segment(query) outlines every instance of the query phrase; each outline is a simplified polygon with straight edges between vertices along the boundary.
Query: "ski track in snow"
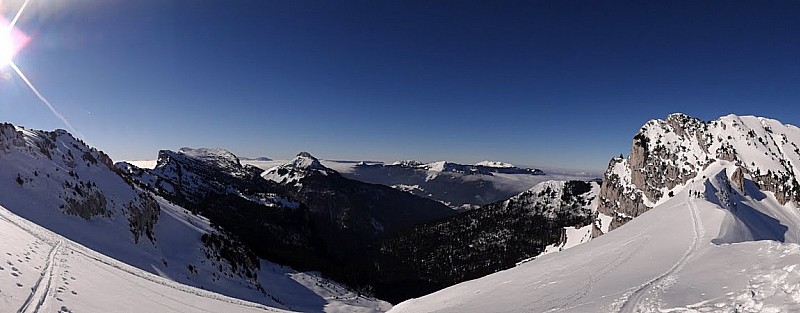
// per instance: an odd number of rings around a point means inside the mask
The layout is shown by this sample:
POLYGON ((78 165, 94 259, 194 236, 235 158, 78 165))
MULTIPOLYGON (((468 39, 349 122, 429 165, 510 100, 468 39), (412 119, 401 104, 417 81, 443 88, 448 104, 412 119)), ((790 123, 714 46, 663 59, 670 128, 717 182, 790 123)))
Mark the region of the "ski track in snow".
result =
POLYGON ((650 236, 645 236, 639 239, 632 239, 620 246, 623 247, 638 240, 643 240, 636 247, 636 248, 627 253, 622 252, 614 259, 606 265, 602 267, 608 269, 596 275, 589 275, 586 285, 581 288, 578 293, 568 297, 554 299, 547 302, 550 307, 543 312, 559 312, 568 311, 577 307, 585 305, 598 299, 589 300, 573 306, 568 306, 569 304, 573 304, 583 299, 586 295, 590 293, 596 282, 606 278, 619 268, 625 264, 631 259, 643 248, 650 242, 651 238, 650 236), (561 303, 561 305, 552 305, 555 303, 561 303))
POLYGON ((662 281, 671 276, 676 272, 681 269, 698 249, 700 240, 705 231, 701 221, 698 216, 696 207, 691 198, 687 198, 686 204, 690 211, 693 224, 694 237, 692 243, 683 256, 667 271, 635 289, 626 298, 620 309, 619 313, 634 313, 645 296, 653 292, 659 291, 653 288, 658 287, 662 281))
MULTIPOLYGON (((216 294, 194 287, 169 282, 162 278, 150 275, 143 271, 122 263, 118 264, 97 255, 90 250, 76 244, 71 244, 68 240, 60 239, 56 234, 49 234, 47 230, 37 228, 38 226, 26 220, 18 218, 4 208, 0 207, 0 219, 8 222, 43 242, 52 246, 44 266, 39 274, 40 276, 31 288, 31 292, 16 313, 37 313, 51 295, 52 280, 56 273, 56 268, 60 260, 58 256, 65 250, 75 253, 109 267, 107 271, 119 271, 113 275, 123 279, 141 285, 137 282, 130 279, 135 277, 144 281, 155 283, 183 292, 206 298, 239 306, 262 310, 268 312, 285 312, 274 308, 216 294), (124 277, 123 273, 132 276, 124 277)), ((167 295, 161 295, 176 302, 203 312, 211 312, 167 295)))
MULTIPOLYGON (((38 279, 31 288, 31 292, 17 311, 19 313, 24 313, 28 311, 35 298, 39 299, 38 300, 32 312, 38 312, 41 307, 46 300, 52 283, 52 279, 55 274, 54 269, 54 264, 58 261, 57 256, 61 249, 63 241, 59 240, 54 244, 49 252, 48 257, 38 279), (40 286, 45 279, 47 280, 45 287, 40 286)), ((0 211, 0 218, 16 226, 20 229, 26 232, 45 243, 53 243, 53 239, 31 230, 30 226, 19 222, 14 218, 9 216, 7 211, 4 209, 0 211)))
POLYGON ((58 255, 62 248, 63 241, 59 241, 51 250, 48 256, 45 266, 40 275, 39 279, 32 289, 30 296, 19 312, 25 312, 31 303, 32 298, 39 298, 33 311, 34 313, 38 312, 50 293, 53 278, 55 275, 55 268, 59 262, 58 255), (41 283, 45 276, 47 280, 45 286, 41 287, 41 283))

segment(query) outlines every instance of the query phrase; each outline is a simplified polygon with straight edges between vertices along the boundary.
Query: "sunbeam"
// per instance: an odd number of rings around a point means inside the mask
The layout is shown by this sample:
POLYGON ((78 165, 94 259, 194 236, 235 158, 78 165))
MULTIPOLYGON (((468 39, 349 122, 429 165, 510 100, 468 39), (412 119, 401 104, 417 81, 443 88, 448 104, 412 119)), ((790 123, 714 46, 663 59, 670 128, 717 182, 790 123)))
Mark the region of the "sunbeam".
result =
POLYGON ((29 3, 30 0, 26 0, 20 8, 15 16, 9 24, 7 28, 7 33, 11 33, 14 27, 25 9, 29 3))
POLYGON ((6 52, 6 47, 0 47, 3 50, 0 62, 3 62, 2 66, 9 65, 20 78, 39 99, 43 102, 53 115, 55 115, 68 129, 73 135, 82 137, 66 118, 56 110, 56 109, 48 99, 41 94, 41 93, 13 61, 13 57, 16 52, 17 47, 14 46, 12 34, 14 33, 14 28, 17 22, 28 5, 31 0, 25 0, 25 1, 7 27, 0 40, 3 40, 2 44, 3 46, 8 45, 6 52), (8 40, 7 44, 5 41, 6 37, 8 40))
POLYGON ((9 64, 12 68, 17 74, 27 85, 32 91, 48 108, 54 115, 64 123, 72 134, 79 137, 83 137, 76 130, 68 121, 65 117, 58 112, 48 99, 43 96, 38 90, 22 72, 12 60, 9 64))

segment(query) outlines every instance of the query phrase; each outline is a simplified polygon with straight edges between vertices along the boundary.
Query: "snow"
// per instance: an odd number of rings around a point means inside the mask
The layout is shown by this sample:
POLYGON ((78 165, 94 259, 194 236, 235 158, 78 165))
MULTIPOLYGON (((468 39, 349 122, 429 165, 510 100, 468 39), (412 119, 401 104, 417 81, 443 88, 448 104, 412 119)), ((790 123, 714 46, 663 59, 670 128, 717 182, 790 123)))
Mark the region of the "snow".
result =
POLYGON ((512 168, 516 166, 514 165, 509 163, 497 161, 490 161, 486 160, 477 163, 474 165, 479 166, 491 167, 500 168, 512 168))
POLYGON ((0 207, 0 285, 0 306, 3 310, 22 312, 201 312, 283 312, 287 311, 229 297, 177 283, 130 266, 103 255, 36 225, 0 207))
POLYGON ((157 164, 157 160, 125 160, 122 162, 126 162, 130 164, 134 165, 139 168, 146 169, 153 169, 155 168, 157 164))
MULTIPOLYGON (((545 251, 537 257, 548 254, 565 250, 587 242, 592 240, 592 234, 594 223, 580 227, 564 227, 565 231, 565 240, 558 244, 549 245, 545 247, 545 251)), ((599 199, 600 189, 600 185, 596 182, 591 182, 592 189, 585 197, 592 200, 582 208, 596 213, 599 199)), ((553 185, 553 182, 545 182, 540 185, 553 185)), ((564 182, 562 181, 558 185, 563 189, 564 182)), ((532 189, 544 189, 537 186, 532 189)), ((560 194, 556 198, 560 198, 560 194)), ((602 213, 598 215, 604 216, 602 213)))
POLYGON ((303 178, 313 174, 328 175, 334 172, 334 171, 326 167, 317 159, 306 152, 301 152, 292 160, 287 163, 279 165, 264 171, 261 175, 264 179, 281 184, 291 184, 296 183, 303 178))
POLYGON ((432 294, 396 305, 390 312, 731 312, 786 312, 800 309, 800 254, 796 232, 800 227, 794 206, 781 206, 771 193, 750 197, 733 192, 728 196, 744 198, 738 209, 745 205, 753 212, 742 215, 719 201, 722 177, 731 173, 735 165, 724 161, 713 164, 700 174, 709 178, 690 183, 677 194, 621 227, 593 240, 558 253, 548 254, 514 268, 453 286, 432 294), (775 232, 777 224, 792 230, 785 233, 775 232), (701 197, 691 195, 690 191, 700 191, 701 197), (751 218, 755 214, 766 215, 758 219, 751 218), (715 244, 720 239, 726 243, 715 244))
POLYGON ((255 166, 263 170, 267 170, 275 167, 281 165, 288 163, 291 160, 276 160, 266 161, 256 160, 252 160, 244 159, 246 160, 241 160, 241 163, 244 164, 255 166))
MULTIPOLYGON (((4 125, 0 129, 0 183, 0 204, 3 218, 45 234, 30 240, 31 247, 36 243, 36 252, 24 251, 23 245, 14 249, 16 235, 0 236, 0 247, 7 248, 8 259, 20 272, 15 276, 8 272, 8 277, 22 277, 21 283, 27 290, 36 283, 27 277, 40 277, 30 269, 41 270, 48 259, 47 255, 60 241, 59 254, 69 253, 68 262, 83 264, 93 262, 77 255, 81 252, 90 259, 98 259, 107 265, 93 264, 87 272, 110 273, 93 280, 87 278, 80 293, 105 295, 97 299, 83 298, 85 311, 137 311, 152 312, 175 311, 198 311, 190 307, 179 306, 178 302, 194 303, 192 298, 162 301, 166 306, 145 307, 139 311, 135 300, 147 298, 157 302, 159 298, 170 297, 170 292, 153 286, 154 292, 142 292, 132 295, 130 302, 117 298, 140 285, 150 285, 118 273, 113 268, 121 268, 134 275, 146 277, 148 281, 194 293, 202 287, 215 297, 233 297, 259 303, 257 308, 268 307, 309 312, 329 312, 338 306, 361 306, 364 310, 386 308, 386 302, 362 297, 358 302, 342 302, 335 297, 317 294, 310 288, 293 279, 298 271, 260 259, 260 269, 254 271, 257 279, 246 278, 235 272, 226 260, 209 257, 201 240, 202 235, 213 231, 208 219, 190 213, 185 209, 128 183, 103 162, 91 163, 92 158, 100 159, 98 151, 92 150, 63 131, 42 132, 4 125), (144 234, 134 241, 129 220, 132 214, 129 206, 149 197, 153 198, 157 218, 152 230, 153 240, 144 234), (80 186, 83 194, 96 190, 105 196, 105 211, 84 217, 69 213, 64 207, 69 198, 82 199, 80 193, 66 186, 80 186), (26 258, 39 263, 24 270, 19 266, 26 258), (102 297, 121 301, 131 306, 119 308, 102 297), (107 285, 104 280, 125 280, 116 287, 107 285)), ((185 152, 199 156, 226 155, 224 150, 193 149, 185 152)), ((347 289, 309 272, 305 280, 339 286, 331 290, 347 289)), ((254 201, 270 200, 292 205, 282 198, 263 195, 254 201)), ((0 299, 6 299, 5 293, 11 291, 8 284, 0 285, 0 299)), ((223 307, 209 303, 208 310, 214 312, 228 311, 223 307)), ((14 307, 0 304, 0 308, 16 307, 19 298, 14 295, 14 307)), ((61 308, 54 305, 51 312, 61 308)), ((235 161, 235 157, 222 160, 235 161)))

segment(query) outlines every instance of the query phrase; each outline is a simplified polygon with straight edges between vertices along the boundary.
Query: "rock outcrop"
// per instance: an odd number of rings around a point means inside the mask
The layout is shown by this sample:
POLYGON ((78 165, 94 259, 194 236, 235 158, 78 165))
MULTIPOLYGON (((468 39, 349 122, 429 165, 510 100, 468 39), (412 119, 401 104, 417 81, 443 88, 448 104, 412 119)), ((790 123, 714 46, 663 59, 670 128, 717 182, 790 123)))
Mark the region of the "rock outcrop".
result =
POLYGON ((800 140, 800 128, 783 124, 775 120, 757 117, 728 115, 717 120, 706 122, 684 114, 670 114, 665 120, 652 120, 646 123, 634 137, 630 154, 626 159, 620 157, 612 159, 605 174, 601 190, 600 212, 615 217, 612 229, 647 211, 660 201, 695 177, 710 164, 720 161, 734 162, 738 167, 733 184, 744 191, 744 177, 750 177, 761 190, 773 192, 777 200, 783 204, 800 201, 800 186, 797 181, 798 171, 794 164, 800 164, 800 150, 797 145, 800 140))

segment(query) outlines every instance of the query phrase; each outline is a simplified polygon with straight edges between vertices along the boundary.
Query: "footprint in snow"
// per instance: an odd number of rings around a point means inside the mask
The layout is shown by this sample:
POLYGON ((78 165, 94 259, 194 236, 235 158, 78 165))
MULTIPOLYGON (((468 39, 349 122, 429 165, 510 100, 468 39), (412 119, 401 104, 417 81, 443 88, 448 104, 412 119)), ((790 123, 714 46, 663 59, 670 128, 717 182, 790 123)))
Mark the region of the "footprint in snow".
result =
POLYGON ((22 284, 18 282, 18 283, 15 284, 19 287, 23 287, 23 285, 22 284))

